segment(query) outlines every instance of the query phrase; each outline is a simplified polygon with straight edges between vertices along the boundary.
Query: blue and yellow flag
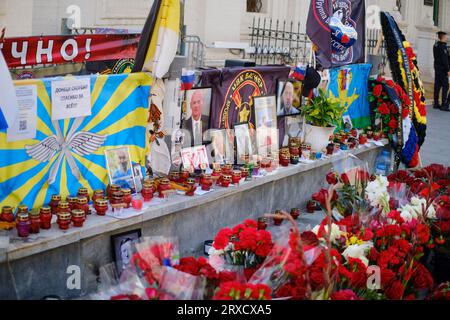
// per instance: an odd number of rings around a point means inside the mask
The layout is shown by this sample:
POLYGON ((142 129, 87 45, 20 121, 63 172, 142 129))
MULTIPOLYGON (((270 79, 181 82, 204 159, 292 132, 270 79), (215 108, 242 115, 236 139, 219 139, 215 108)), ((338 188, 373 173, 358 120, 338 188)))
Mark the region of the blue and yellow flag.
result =
POLYGON ((350 116, 354 128, 363 129, 371 125, 368 97, 368 79, 371 68, 371 64, 355 64, 346 66, 330 69, 330 77, 329 88, 328 88, 330 96, 339 100, 341 107, 347 110, 344 115, 350 116))
POLYGON ((127 75, 91 76, 91 97, 92 115, 88 117, 55 121, 51 120, 51 79, 30 80, 14 82, 16 86, 29 85, 37 85, 37 131, 35 139, 8 143, 6 132, 0 132, 0 206, 8 205, 15 207, 23 203, 30 208, 37 208, 49 202, 52 194, 74 195, 80 187, 86 187, 91 191, 97 189, 105 189, 109 182, 105 156, 105 150, 128 146, 132 162, 145 165, 147 141, 148 98, 152 81, 151 77, 143 73, 136 73, 127 75))

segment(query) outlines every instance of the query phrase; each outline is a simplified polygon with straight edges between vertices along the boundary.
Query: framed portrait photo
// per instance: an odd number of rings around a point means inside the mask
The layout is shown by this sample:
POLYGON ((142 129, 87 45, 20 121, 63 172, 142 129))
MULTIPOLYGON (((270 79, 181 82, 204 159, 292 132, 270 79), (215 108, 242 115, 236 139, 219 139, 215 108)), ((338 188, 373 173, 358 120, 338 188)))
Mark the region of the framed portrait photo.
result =
POLYGON ((115 263, 117 272, 119 276, 129 266, 133 252, 132 253, 133 244, 137 243, 141 237, 142 233, 140 229, 139 229, 111 236, 111 243, 113 259, 115 263))
POLYGON ((230 140, 226 129, 211 129, 210 134, 211 140, 211 144, 210 144, 212 163, 218 163, 222 164, 229 163, 234 163, 234 150, 233 145, 234 139, 234 135, 232 136, 232 140, 230 140))
POLYGON ((188 132, 191 138, 191 146, 198 146, 203 144, 205 131, 206 133, 210 127, 210 117, 212 93, 212 88, 195 88, 190 90, 186 91, 185 97, 186 109, 184 114, 182 128, 188 132))
POLYGON ((274 96, 261 96, 259 97, 254 97, 254 105, 255 121, 255 125, 256 129, 263 128, 276 128, 277 124, 276 97, 274 96))
POLYGON ((283 130, 280 130, 280 134, 283 134, 282 146, 288 146, 290 137, 291 138, 301 138, 303 141, 304 135, 304 128, 305 120, 304 116, 300 115, 295 116, 282 118, 284 126, 283 130))
POLYGON ((278 83, 277 98, 277 116, 281 117, 286 116, 292 116, 299 115, 302 101, 301 97, 302 89, 302 83, 298 81, 281 81, 278 83))
POLYGON ((254 155, 256 151, 254 147, 254 141, 253 141, 248 122, 243 124, 239 124, 234 126, 237 154, 237 159, 238 163, 242 163, 244 161, 245 157, 250 156, 250 157, 254 155))
POLYGON ((110 183, 119 185, 122 188, 130 188, 134 194, 136 192, 135 177, 130 155, 128 147, 122 147, 113 149, 105 150, 106 163, 108 171, 110 183))

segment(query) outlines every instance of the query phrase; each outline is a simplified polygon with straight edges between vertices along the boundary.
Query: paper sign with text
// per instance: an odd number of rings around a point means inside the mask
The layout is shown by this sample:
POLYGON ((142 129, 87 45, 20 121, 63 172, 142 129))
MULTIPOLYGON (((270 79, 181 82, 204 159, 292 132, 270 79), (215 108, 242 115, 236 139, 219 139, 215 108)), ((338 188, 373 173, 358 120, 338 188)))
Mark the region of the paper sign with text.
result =
POLYGON ((90 78, 83 79, 54 81, 53 81, 51 86, 52 90, 52 120, 59 120, 73 118, 83 117, 91 115, 91 101, 90 82, 90 78))
POLYGON ((188 168, 201 169, 202 167, 207 168, 209 167, 209 163, 206 148, 203 144, 202 146, 197 146, 195 147, 182 149, 181 154, 184 168, 188 168))
POLYGON ((18 105, 18 114, 16 119, 13 125, 7 131, 7 141, 11 142, 30 139, 34 139, 36 136, 37 114, 37 85, 28 85, 26 86, 21 86, 15 87, 15 91, 17 99, 18 105))

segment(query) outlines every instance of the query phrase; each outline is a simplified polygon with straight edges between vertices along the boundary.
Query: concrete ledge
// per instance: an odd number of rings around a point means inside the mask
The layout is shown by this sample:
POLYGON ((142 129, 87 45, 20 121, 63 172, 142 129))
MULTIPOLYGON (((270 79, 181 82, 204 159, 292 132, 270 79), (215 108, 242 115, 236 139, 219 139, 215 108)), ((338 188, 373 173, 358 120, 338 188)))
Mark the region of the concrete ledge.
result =
MULTIPOLYGON (((270 175, 226 189, 221 188, 202 196, 189 197, 178 195, 166 201, 154 201, 141 215, 125 220, 119 220, 109 217, 90 216, 82 229, 72 228, 64 232, 53 226, 51 230, 42 232, 25 240, 17 238, 15 230, 10 232, 10 243, 5 252, 0 255, 0 299, 39 299, 48 295, 57 295, 64 299, 79 298, 97 290, 99 272, 99 268, 113 262, 111 236, 140 228, 143 237, 160 236, 176 236, 179 240, 180 255, 202 255, 203 241, 213 238, 220 228, 237 224, 246 219, 256 219, 265 213, 272 212, 277 209, 289 210, 295 207, 303 208, 313 192, 326 185, 324 177, 331 170, 333 162, 343 158, 345 153, 312 163, 282 168, 270 175), (72 290, 68 289, 67 282, 70 275, 67 271, 69 266, 79 267, 81 279, 81 288, 72 290)), ((372 168, 380 147, 372 146, 357 149, 349 152, 368 162, 370 168, 372 168)), ((302 217, 312 228, 315 224, 308 214, 302 217)))
MULTIPOLYGON (((90 215, 81 229, 72 228, 66 231, 60 230, 56 224, 52 224, 52 229, 40 233, 36 235, 31 235, 28 239, 24 240, 17 237, 15 229, 10 232, 10 244, 7 250, 6 254, 0 255, 0 264, 6 260, 12 261, 77 242, 87 238, 125 228, 182 211, 210 203, 222 198, 247 191, 272 182, 276 181, 329 164, 345 157, 345 151, 330 158, 321 160, 308 164, 300 164, 296 166, 290 166, 286 168, 281 168, 269 175, 257 178, 250 182, 243 182, 238 187, 220 188, 202 196, 187 197, 180 195, 174 196, 162 203, 154 206, 150 203, 150 208, 143 210, 143 214, 124 220, 120 220, 106 216, 102 217, 95 215, 90 215)), ((364 146, 348 152, 356 155, 379 148, 376 146, 364 146)))

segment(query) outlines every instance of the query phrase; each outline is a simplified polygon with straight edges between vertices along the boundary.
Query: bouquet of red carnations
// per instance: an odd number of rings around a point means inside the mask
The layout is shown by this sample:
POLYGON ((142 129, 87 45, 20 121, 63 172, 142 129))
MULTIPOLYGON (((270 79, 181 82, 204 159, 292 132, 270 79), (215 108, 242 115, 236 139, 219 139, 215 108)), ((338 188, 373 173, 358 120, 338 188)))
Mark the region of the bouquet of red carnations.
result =
POLYGON ((271 250, 273 245, 271 233, 265 230, 258 230, 256 221, 251 220, 247 220, 243 223, 238 225, 231 229, 229 228, 221 229, 218 233, 214 241, 210 254, 210 263, 218 270, 222 270, 227 269, 227 266, 243 266, 247 280, 261 264, 267 256, 271 250))

